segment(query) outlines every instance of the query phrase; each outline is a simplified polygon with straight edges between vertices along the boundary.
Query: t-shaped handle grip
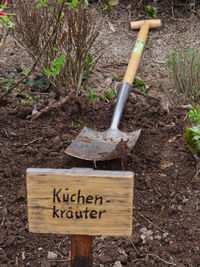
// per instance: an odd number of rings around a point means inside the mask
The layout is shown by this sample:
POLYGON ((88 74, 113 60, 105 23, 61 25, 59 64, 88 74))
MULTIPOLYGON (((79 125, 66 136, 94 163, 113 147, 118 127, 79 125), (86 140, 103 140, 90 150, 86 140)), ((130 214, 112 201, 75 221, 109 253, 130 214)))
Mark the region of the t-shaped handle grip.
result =
POLYGON ((128 83, 131 85, 132 85, 135 78, 135 77, 139 64, 142 54, 145 44, 147 40, 149 29, 156 28, 158 28, 162 26, 161 20, 157 19, 158 20, 143 20, 141 21, 131 22, 131 28, 134 29, 140 29, 139 34, 138 32, 137 40, 130 58, 129 62, 123 81, 124 83, 128 83))
POLYGON ((162 27, 162 23, 160 19, 156 19, 152 20, 143 20, 132 22, 131 23, 131 29, 140 29, 143 24, 146 23, 149 25, 149 29, 159 28, 162 27))

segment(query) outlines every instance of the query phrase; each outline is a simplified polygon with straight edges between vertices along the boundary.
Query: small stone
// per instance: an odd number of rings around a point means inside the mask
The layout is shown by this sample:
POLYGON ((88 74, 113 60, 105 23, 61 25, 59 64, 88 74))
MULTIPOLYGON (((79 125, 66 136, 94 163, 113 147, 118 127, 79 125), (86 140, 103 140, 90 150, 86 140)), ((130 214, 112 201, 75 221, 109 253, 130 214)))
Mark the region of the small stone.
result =
POLYGON ((124 249, 119 247, 118 250, 119 253, 123 255, 126 255, 127 257, 127 255, 124 249))
POLYGON ((155 239, 160 240, 163 238, 159 235, 157 235, 156 234, 155 239))
POLYGON ((12 175, 12 171, 10 167, 8 166, 6 166, 4 170, 4 173, 7 178, 10 178, 12 175))
POLYGON ((182 211, 182 206, 178 206, 177 210, 178 209, 180 211, 182 211))
POLYGON ((22 254, 22 260, 25 260, 25 251, 23 251, 22 254))
POLYGON ((146 235, 143 234, 140 236, 142 240, 145 240, 146 236, 146 235))
POLYGON ((183 203, 184 204, 188 202, 190 200, 184 197, 182 201, 183 203))
POLYGON ((19 173, 19 168, 18 170, 17 166, 13 166, 12 171, 13 175, 17 176, 19 173))
POLYGON ((147 232, 147 228, 145 227, 144 227, 139 230, 139 231, 143 233, 143 234, 147 232))
POLYGON ((49 251, 47 255, 47 259, 52 260, 58 259, 57 258, 58 255, 56 253, 49 251))
POLYGON ((116 261, 114 265, 112 266, 115 267, 122 267, 122 265, 120 261, 116 261))
POLYGON ((164 239, 170 234, 166 232, 164 234, 163 232, 163 237, 164 239))
POLYGON ((146 240, 144 239, 146 239, 146 235, 142 234, 140 237, 142 240, 142 244, 145 244, 146 240))
POLYGON ((33 116, 38 113, 38 110, 34 108, 32 111, 32 116, 33 116))
POLYGON ((40 247, 39 246, 38 251, 42 251, 43 249, 44 248, 40 247))
POLYGON ((109 5, 113 7, 119 5, 119 0, 110 0, 109 3, 109 5))
POLYGON ((149 231, 146 231, 145 235, 148 237, 153 235, 153 231, 151 230, 147 230, 149 231))

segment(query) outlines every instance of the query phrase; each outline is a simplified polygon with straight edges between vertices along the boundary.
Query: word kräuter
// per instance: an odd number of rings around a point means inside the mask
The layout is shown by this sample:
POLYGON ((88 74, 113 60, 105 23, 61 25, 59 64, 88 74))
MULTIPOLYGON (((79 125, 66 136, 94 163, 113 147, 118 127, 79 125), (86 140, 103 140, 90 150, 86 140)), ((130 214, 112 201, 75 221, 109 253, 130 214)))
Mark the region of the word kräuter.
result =
POLYGON ((106 204, 103 202, 110 202, 109 200, 105 201, 104 200, 103 196, 95 195, 85 195, 79 190, 75 193, 70 193, 69 188, 64 188, 66 189, 61 188, 57 189, 58 188, 54 188, 53 191, 53 218, 70 219, 80 220, 81 219, 102 219, 102 215, 106 213, 106 209, 100 209, 97 207, 106 204), (63 209, 63 207, 66 202, 66 208, 63 209), (70 207, 70 204, 74 204, 73 203, 77 205, 71 205, 70 207), (60 208, 60 204, 62 204, 62 207, 60 208))

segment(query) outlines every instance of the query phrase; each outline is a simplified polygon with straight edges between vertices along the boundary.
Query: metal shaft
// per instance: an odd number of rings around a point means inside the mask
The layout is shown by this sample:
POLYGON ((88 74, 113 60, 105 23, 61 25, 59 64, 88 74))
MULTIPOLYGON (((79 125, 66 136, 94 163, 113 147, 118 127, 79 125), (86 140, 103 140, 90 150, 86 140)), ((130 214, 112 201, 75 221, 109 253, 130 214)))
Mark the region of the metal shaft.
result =
POLYGON ((111 123, 110 129, 115 130, 113 129, 118 129, 123 112, 128 98, 132 85, 126 82, 124 83, 123 83, 119 93, 117 101, 114 112, 111 123))

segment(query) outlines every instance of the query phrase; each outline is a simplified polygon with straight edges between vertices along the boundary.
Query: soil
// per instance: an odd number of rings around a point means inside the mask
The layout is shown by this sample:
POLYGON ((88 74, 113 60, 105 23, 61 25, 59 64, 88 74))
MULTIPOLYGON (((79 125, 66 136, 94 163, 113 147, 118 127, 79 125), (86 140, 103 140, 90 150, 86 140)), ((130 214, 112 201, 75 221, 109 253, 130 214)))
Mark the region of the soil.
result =
MULTIPOLYGON (((200 267, 200 178, 197 171, 197 163, 187 147, 184 137, 184 131, 187 124, 187 110, 179 107, 166 108, 164 95, 156 89, 155 83, 147 80, 152 76, 152 71, 143 70, 140 66, 140 71, 146 78, 145 82, 151 83, 151 87, 147 96, 136 95, 131 93, 121 122, 120 129, 127 133, 142 128, 141 134, 133 150, 125 158, 108 161, 93 163, 68 156, 64 151, 85 125, 100 132, 109 128, 115 101, 100 100, 94 103, 85 96, 78 96, 76 100, 72 98, 62 107, 58 108, 34 121, 30 121, 29 117, 35 108, 40 109, 51 103, 56 101, 53 93, 45 93, 37 92, 35 104, 22 105, 17 101, 13 101, 8 105, 0 108, 0 249, 0 267, 11 267, 32 266, 37 267, 68 266, 70 250, 68 236, 64 236, 30 233, 28 227, 26 185, 26 169, 30 167, 56 168, 88 167, 103 170, 127 170, 135 173, 133 223, 133 234, 130 238, 126 237, 119 238, 102 236, 94 238, 94 266, 102 267, 133 266, 144 267, 148 266, 159 267, 163 266, 200 267), (50 259, 49 252, 55 253, 57 257, 50 259)), ((153 44, 144 55, 143 62, 152 61, 147 54, 156 59, 155 53, 159 52, 159 62, 165 58, 161 45, 156 49, 160 43, 164 45, 171 41, 171 34, 167 41, 159 36, 169 28, 173 30, 183 23, 177 19, 175 24, 168 22, 166 28, 156 35, 156 44, 153 40, 153 34, 150 39, 149 48, 153 44)), ((122 64, 122 68, 114 66, 102 68, 103 64, 108 66, 109 60, 116 59, 115 55, 110 52, 106 62, 104 57, 101 63, 99 69, 110 78, 112 74, 122 75, 126 58, 117 60, 122 64)), ((128 21, 127 6, 122 5, 113 11, 119 26, 120 20, 128 21)), ((189 44, 191 40, 187 35, 193 26, 199 24, 199 20, 195 17, 194 21, 188 20, 184 22, 185 32, 178 30, 180 36, 184 35, 189 44)), ((1 76, 17 73, 19 65, 18 57, 22 50, 15 48, 19 50, 17 55, 16 64, 11 65, 0 71, 1 76)), ((97 70, 96 74, 101 78, 95 82, 105 88, 103 82, 105 78, 101 72, 97 70)), ((122 50, 118 51, 116 47, 109 51, 123 55, 122 50)), ((159 69, 160 74, 163 67, 162 63, 154 62, 159 69)), ((112 32, 113 37, 112 42, 118 36, 118 32, 112 32)), ((115 26, 116 21, 112 16, 108 18, 115 26)), ((174 38, 166 50, 176 42, 174 38)), ((133 44, 127 44, 129 51, 133 44)), ((122 42, 124 32, 121 27, 122 42)), ((104 39, 109 42, 105 34, 104 39)), ((133 37, 128 37, 127 42, 133 37)), ((190 33, 195 36, 195 32, 190 33)))

